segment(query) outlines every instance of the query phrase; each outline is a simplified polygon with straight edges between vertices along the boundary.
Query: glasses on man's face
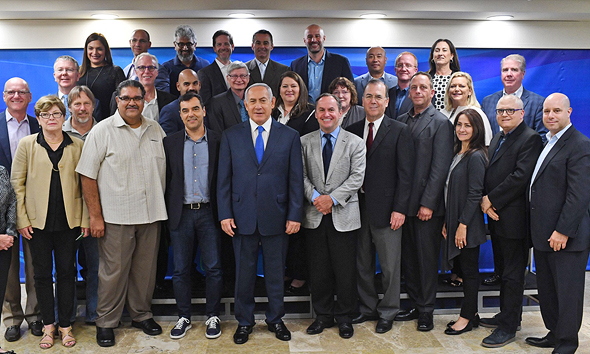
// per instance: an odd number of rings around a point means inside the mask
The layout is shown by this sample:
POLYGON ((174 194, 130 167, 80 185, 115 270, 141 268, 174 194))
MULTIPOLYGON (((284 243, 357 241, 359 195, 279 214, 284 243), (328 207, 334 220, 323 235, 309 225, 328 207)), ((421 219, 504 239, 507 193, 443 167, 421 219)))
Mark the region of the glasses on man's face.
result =
POLYGON ((509 115, 513 115, 516 111, 519 111, 523 109, 513 109, 509 108, 511 109, 496 109, 496 112, 498 116, 502 116, 505 113, 509 115))
POLYGON ((63 115, 60 111, 52 113, 46 112, 41 112, 39 115, 39 117, 44 119, 48 119, 52 117, 55 119, 60 119, 63 115))
POLYGON ((119 96, 119 100, 120 100, 126 103, 131 101, 140 102, 145 98, 142 96, 137 96, 133 97, 127 96, 119 96))
POLYGON ((227 75, 233 80, 237 80, 239 78, 243 80, 247 79, 250 76, 247 74, 234 75, 236 74, 232 75, 227 75))
POLYGON ((181 49, 185 47, 190 48, 194 46, 196 44, 192 42, 173 42, 181 49))
POLYGON ((151 65, 149 66, 139 65, 141 66, 136 66, 136 70, 139 71, 143 71, 148 70, 146 71, 153 72, 155 69, 156 71, 156 66, 151 65))
POLYGON ((30 93, 30 91, 23 90, 17 91, 12 90, 4 91, 4 93, 8 96, 15 96, 17 94, 21 96, 22 96, 26 95, 30 93))
POLYGON ((411 64, 409 64, 401 63, 394 66, 399 69, 405 68, 410 69, 415 67, 415 65, 411 64))

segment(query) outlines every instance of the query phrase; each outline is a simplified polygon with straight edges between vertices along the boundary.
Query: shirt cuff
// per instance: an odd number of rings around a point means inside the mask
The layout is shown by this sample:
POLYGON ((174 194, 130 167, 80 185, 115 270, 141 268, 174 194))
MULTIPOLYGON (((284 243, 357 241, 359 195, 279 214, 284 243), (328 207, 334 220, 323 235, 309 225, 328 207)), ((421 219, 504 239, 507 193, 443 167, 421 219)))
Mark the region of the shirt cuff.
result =
POLYGON ((320 196, 320 194, 321 193, 317 192, 318 191, 314 189, 313 192, 312 198, 311 199, 312 203, 314 202, 316 198, 320 196))

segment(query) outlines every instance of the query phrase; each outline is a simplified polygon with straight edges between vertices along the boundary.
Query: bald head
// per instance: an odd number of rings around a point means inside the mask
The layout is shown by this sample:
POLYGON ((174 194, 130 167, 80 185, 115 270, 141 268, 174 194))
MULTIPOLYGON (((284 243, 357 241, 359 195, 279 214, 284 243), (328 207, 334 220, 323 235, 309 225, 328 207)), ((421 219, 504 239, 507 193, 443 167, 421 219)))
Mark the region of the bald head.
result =
POLYGON ((31 95, 28 83, 20 77, 13 77, 6 82, 4 87, 3 98, 9 112, 13 116, 20 122, 25 117, 27 108, 31 100, 31 95))
POLYGON ((324 51, 324 47, 325 35, 323 30, 320 26, 316 24, 312 24, 307 27, 304 33, 304 42, 308 50, 308 54, 311 56, 314 55, 323 56, 324 51))
POLYGON ((571 123, 571 116, 572 110, 569 99, 567 96, 561 93, 553 93, 546 98, 543 105, 543 123, 552 135, 557 134, 571 123))
POLYGON ((179 75, 177 84, 177 88, 181 96, 188 92, 192 92, 199 93, 201 85, 196 72, 191 69, 184 69, 179 75))

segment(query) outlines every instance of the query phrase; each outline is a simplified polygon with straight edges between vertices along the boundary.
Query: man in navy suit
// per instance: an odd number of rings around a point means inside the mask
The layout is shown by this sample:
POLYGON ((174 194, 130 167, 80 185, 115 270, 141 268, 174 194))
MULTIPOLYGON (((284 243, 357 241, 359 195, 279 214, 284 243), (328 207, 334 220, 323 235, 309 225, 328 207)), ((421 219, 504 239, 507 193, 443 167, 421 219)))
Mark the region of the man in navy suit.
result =
MULTIPOLYGON (((34 287, 32 259, 28 242, 23 240, 23 251, 25 262, 25 285, 27 293, 26 307, 24 311, 21 306, 21 290, 19 274, 20 266, 18 237, 12 248, 12 260, 8 276, 8 280, 4 305, 4 323, 6 328, 5 339, 10 342, 18 340, 21 336, 20 326, 26 318, 33 335, 41 336, 43 325, 40 320, 40 312, 34 287)), ((10 79, 5 83, 3 97, 7 109, 0 113, 0 165, 4 166, 10 174, 12 161, 20 139, 28 135, 39 132, 39 126, 35 117, 27 115, 26 111, 31 99, 31 93, 27 82, 21 78, 15 77, 10 79)))
POLYGON ((173 280, 174 292, 177 304, 179 320, 170 333, 170 337, 174 339, 182 338, 191 327, 191 269, 193 265, 197 244, 201 250, 201 259, 206 275, 206 316, 206 338, 218 338, 221 334, 219 315, 223 285, 220 247, 221 243, 219 228, 215 221, 216 213, 215 197, 218 154, 220 134, 205 128, 204 122, 205 110, 200 97, 195 92, 189 92, 180 97, 180 114, 186 129, 165 137, 163 142, 166 155, 167 179, 165 196, 168 215, 168 222, 174 258, 174 271, 173 280))
POLYGON ((236 265, 235 314, 238 324, 234 337, 235 344, 246 343, 254 325, 254 290, 259 243, 262 247, 265 279, 269 307, 265 314, 269 332, 274 332, 278 339, 288 341, 292 337, 282 320, 285 313, 283 299, 284 286, 283 280, 288 242, 288 235, 298 232, 302 218, 303 188, 303 170, 300 137, 296 131, 270 118, 275 101, 270 87, 262 83, 251 85, 246 91, 246 106, 250 119, 223 132, 220 148, 218 179, 218 213, 223 231, 233 238, 236 265))
POLYGON ((372 78, 378 79, 384 82, 388 90, 395 86, 397 84, 397 80, 396 76, 385 72, 385 67, 387 63, 387 59, 385 49, 381 47, 370 47, 366 54, 366 63, 368 70, 368 72, 355 78, 354 82, 358 97, 358 102, 362 102, 363 94, 366 86, 372 78))
POLYGON ((553 93, 545 100, 543 108, 543 122, 548 130, 547 143, 537 161, 528 190, 531 234, 535 259, 540 308, 544 323, 549 332, 545 337, 539 338, 530 337, 525 340, 530 345, 541 347, 554 347, 554 353, 574 353, 578 347, 578 333, 582 323, 585 275, 586 265, 588 260, 590 243, 590 157, 590 140, 571 125, 570 115, 572 111, 568 97, 559 93, 553 93))
POLYGON ((213 49, 217 55, 214 62, 198 71, 197 71, 201 85, 201 89, 200 94, 207 108, 211 99, 211 98, 218 94, 228 91, 229 83, 226 78, 228 71, 228 67, 231 62, 231 55, 234 49, 233 37, 230 33, 224 30, 217 30, 213 36, 213 49))
POLYGON ((397 85, 389 89, 389 103, 385 112, 387 116, 395 120, 412 109, 413 105, 408 93, 410 82, 413 76, 418 71, 418 61, 415 55, 410 52, 402 52, 396 57, 395 64, 395 71, 397 78, 397 85))
POLYGON ((262 29, 254 33, 252 40, 252 49, 256 57, 246 63, 250 72, 250 78, 249 85, 262 82, 270 86, 276 98, 279 94, 278 86, 280 77, 283 73, 289 70, 289 67, 270 59, 270 54, 273 49, 273 38, 270 31, 262 29))
POLYGON ((313 24, 306 28, 303 39, 308 51, 308 54, 294 60, 290 65, 290 69, 298 73, 303 79, 308 89, 310 103, 314 103, 318 96, 322 93, 328 92, 329 85, 336 77, 347 77, 351 82, 354 80, 350 64, 347 58, 337 54, 329 53, 324 47, 325 35, 323 30, 319 25, 313 24))

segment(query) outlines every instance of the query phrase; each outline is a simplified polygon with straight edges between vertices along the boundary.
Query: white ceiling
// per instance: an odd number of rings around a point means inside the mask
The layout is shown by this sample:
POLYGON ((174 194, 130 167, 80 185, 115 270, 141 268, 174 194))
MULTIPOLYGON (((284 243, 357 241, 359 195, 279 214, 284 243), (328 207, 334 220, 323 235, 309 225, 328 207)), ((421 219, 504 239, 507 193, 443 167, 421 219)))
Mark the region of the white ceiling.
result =
POLYGON ((378 12, 384 14, 390 19, 409 19, 482 20, 492 15, 509 14, 514 16, 514 20, 529 21, 590 21, 590 1, 586 0, 403 0, 222 0, 141 0, 43 0, 0 0, 0 19, 89 19, 92 14, 101 13, 115 14, 124 19, 225 18, 231 13, 238 11, 253 13, 258 18, 358 18, 361 14, 378 12))

